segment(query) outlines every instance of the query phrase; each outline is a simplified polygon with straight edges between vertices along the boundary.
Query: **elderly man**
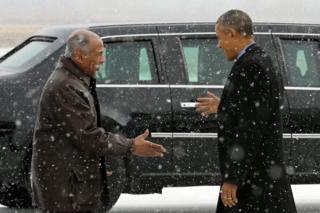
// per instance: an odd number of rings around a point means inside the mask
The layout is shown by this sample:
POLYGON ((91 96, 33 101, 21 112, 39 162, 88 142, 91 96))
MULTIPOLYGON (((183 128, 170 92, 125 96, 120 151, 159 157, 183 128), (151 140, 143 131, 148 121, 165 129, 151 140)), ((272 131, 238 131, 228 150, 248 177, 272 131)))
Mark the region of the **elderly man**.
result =
POLYGON ((104 63, 103 48, 103 42, 95 33, 85 30, 79 30, 72 33, 67 42, 65 53, 61 58, 57 66, 49 78, 42 92, 34 134, 32 165, 32 178, 34 202, 41 209, 47 212, 92 212, 107 205, 106 174, 103 156, 132 154, 140 156, 162 156, 165 151, 163 147, 145 140, 149 133, 148 131, 134 139, 128 139, 121 136, 106 132, 100 125, 99 105, 95 89, 95 81, 94 76, 100 65, 104 63))
POLYGON ((197 111, 206 116, 217 112, 217 116, 219 128, 218 135, 218 149, 222 182, 219 200, 216 213, 240 212, 247 213, 295 213, 296 209, 290 185, 287 179, 283 158, 281 104, 282 106, 283 88, 281 78, 268 55, 254 42, 252 21, 245 12, 238 10, 230 10, 219 17, 215 28, 218 41, 218 47, 222 49, 227 59, 235 61, 224 88, 221 99, 209 92, 207 97, 198 99, 197 111))

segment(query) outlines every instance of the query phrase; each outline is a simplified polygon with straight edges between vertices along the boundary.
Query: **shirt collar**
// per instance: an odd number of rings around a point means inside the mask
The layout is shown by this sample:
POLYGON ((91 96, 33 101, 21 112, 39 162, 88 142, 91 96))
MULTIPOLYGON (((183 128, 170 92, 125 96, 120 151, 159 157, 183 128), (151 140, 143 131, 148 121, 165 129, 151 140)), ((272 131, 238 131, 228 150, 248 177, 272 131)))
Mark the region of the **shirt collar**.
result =
POLYGON ((242 56, 246 53, 247 49, 252 45, 256 43, 253 41, 250 43, 245 47, 241 50, 236 59, 237 60, 239 60, 241 57, 242 56))

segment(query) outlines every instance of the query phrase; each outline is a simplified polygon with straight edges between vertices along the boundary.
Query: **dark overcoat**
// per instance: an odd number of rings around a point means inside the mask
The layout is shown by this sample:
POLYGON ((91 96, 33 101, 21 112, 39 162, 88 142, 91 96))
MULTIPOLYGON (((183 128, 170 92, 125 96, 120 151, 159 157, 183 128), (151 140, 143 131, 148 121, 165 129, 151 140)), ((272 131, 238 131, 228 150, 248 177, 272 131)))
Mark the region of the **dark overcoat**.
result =
POLYGON ((100 127, 99 114, 99 106, 95 90, 95 82, 93 78, 87 75, 70 59, 62 57, 44 87, 41 97, 34 133, 32 163, 31 173, 33 190, 33 198, 35 205, 44 210, 64 212, 84 211, 98 209, 107 204, 108 199, 106 181, 106 173, 102 158, 107 155, 125 155, 130 149, 132 141, 123 137, 109 133, 100 127))
POLYGON ((238 188, 237 194, 239 202, 236 206, 231 208, 223 206, 220 196, 218 202, 217 213, 241 212, 246 213, 296 213, 296 209, 290 185, 288 181, 285 169, 283 155, 282 135, 283 131, 281 110, 283 107, 283 86, 280 74, 276 70, 270 57, 259 47, 255 43, 247 48, 245 53, 235 62, 229 75, 221 97, 221 101, 219 106, 217 115, 219 127, 218 136, 218 149, 222 182, 237 184, 238 188))

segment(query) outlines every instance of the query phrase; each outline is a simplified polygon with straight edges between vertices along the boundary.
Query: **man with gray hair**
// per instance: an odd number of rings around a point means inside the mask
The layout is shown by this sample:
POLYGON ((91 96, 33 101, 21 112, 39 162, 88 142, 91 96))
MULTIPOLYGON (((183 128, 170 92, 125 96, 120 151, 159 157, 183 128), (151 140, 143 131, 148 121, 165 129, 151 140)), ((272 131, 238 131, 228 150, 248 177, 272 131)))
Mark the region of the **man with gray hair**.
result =
POLYGON ((33 197, 35 205, 46 212, 94 212, 108 205, 108 195, 106 183, 106 172, 104 162, 104 156, 112 155, 123 156, 129 154, 133 154, 138 156, 151 157, 163 156, 166 150, 160 145, 144 140, 149 135, 148 131, 133 139, 128 139, 118 135, 106 132, 101 126, 99 105, 95 88, 95 74, 104 61, 102 40, 95 33, 85 30, 77 30, 71 34, 67 42, 65 53, 60 59, 58 64, 45 85, 41 97, 34 133, 32 164, 32 175, 33 197))
POLYGON ((253 32, 253 27, 251 19, 245 12, 238 10, 230 10, 219 17, 215 27, 218 43, 218 47, 222 49, 226 58, 235 61, 222 93, 221 99, 208 91, 208 97, 198 98, 197 111, 205 116, 216 113, 219 127, 218 134, 218 149, 222 182, 216 213, 297 213, 290 185, 288 181, 283 158, 282 137, 282 125, 281 108, 283 100, 283 89, 282 80, 271 59, 254 41, 253 32))

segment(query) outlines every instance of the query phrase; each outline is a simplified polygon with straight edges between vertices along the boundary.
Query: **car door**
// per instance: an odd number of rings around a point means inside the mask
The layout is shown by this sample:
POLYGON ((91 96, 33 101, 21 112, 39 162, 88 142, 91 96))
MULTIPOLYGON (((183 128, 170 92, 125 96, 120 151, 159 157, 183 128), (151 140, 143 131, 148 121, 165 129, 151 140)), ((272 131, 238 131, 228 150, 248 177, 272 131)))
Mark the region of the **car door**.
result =
POLYGON ((147 33, 138 33, 128 34, 128 30, 119 28, 113 35, 106 31, 107 36, 102 37, 105 45, 105 50, 104 52, 106 60, 97 75, 97 92, 99 97, 101 108, 102 125, 108 131, 122 134, 129 138, 133 138, 143 133, 147 128, 151 132, 150 136, 147 139, 164 146, 169 152, 162 158, 141 158, 133 156, 130 162, 130 175, 138 177, 149 174, 168 173, 170 169, 171 156, 170 155, 172 147, 170 139, 162 138, 151 138, 152 134, 171 131, 171 104, 169 87, 159 65, 158 46, 158 38, 156 34, 149 32, 154 29, 150 26, 147 33))
MULTIPOLYGON (((217 145, 217 137, 218 127, 215 115, 212 115, 206 118, 195 112, 195 108, 191 106, 190 102, 194 102, 198 97, 206 95, 207 91, 212 92, 218 96, 220 96, 222 92, 226 78, 231 69, 233 63, 226 60, 222 51, 217 46, 217 41, 213 31, 214 27, 211 25, 206 26, 188 26, 185 33, 174 32, 178 28, 162 29, 166 34, 161 37, 162 45, 168 47, 164 50, 166 61, 166 68, 170 81, 170 87, 172 95, 173 115, 173 161, 175 165, 175 170, 177 173, 193 177, 201 177, 194 179, 200 184, 219 183, 219 175, 217 145)), ((266 50, 271 55, 275 55, 276 51, 270 32, 258 32, 255 36, 256 42, 266 50)), ((289 145, 290 135, 286 134, 285 141, 285 155, 286 161, 289 157, 289 145)), ((284 104, 284 112, 288 112, 287 101, 284 104)))
POLYGON ((220 96, 222 91, 225 79, 233 63, 225 61, 223 54, 217 47, 217 43, 213 31, 213 25, 203 26, 192 25, 194 26, 178 27, 164 27, 160 29, 160 35, 163 58, 170 84, 172 98, 173 118, 173 132, 172 136, 173 146, 173 154, 174 170, 175 174, 185 176, 193 185, 200 184, 218 183, 219 172, 217 151, 216 147, 217 143, 217 122, 214 115, 207 118, 201 116, 190 104, 194 103, 198 97, 206 95, 206 91, 210 91, 220 96), (202 33, 197 33, 200 29, 202 33))
POLYGON ((280 46, 283 58, 282 62, 286 72, 287 77, 286 88, 290 109, 290 116, 289 120, 292 136, 292 166, 289 172, 291 174, 293 183, 319 183, 320 169, 319 160, 320 162, 320 85, 320 48, 319 35, 306 33, 274 33, 280 46))

